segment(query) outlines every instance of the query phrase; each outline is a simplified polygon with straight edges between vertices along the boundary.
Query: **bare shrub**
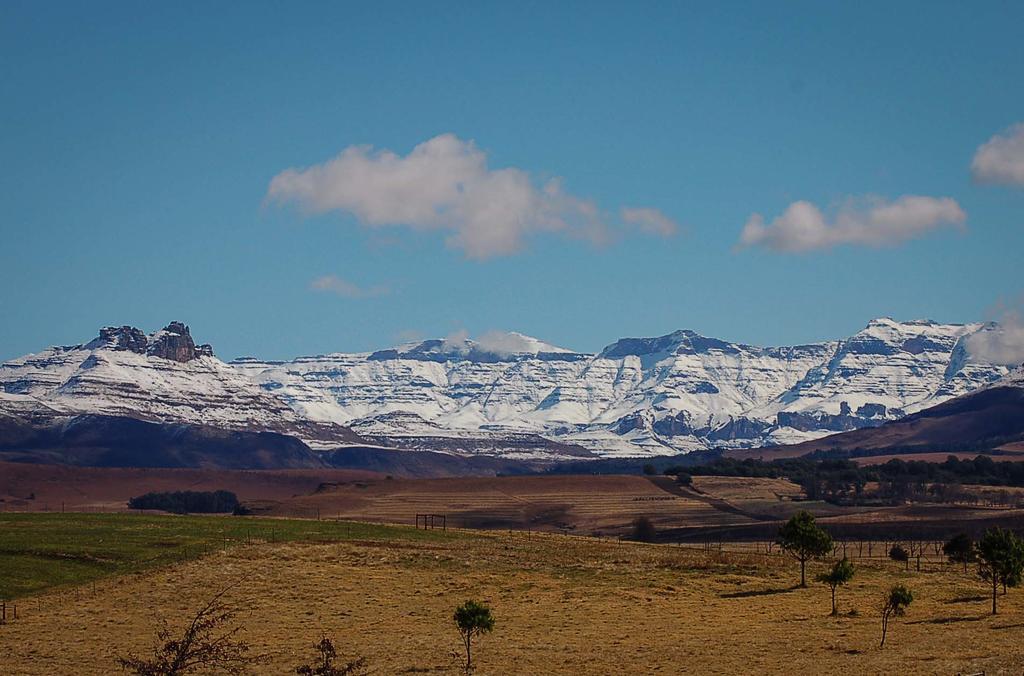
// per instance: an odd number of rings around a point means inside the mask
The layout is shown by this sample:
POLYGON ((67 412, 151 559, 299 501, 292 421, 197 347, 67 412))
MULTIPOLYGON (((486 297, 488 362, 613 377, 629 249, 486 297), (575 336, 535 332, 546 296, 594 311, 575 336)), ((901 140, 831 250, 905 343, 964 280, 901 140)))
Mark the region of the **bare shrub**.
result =
POLYGON ((250 646, 237 638, 242 627, 227 628, 238 613, 238 607, 225 601, 223 596, 236 585, 232 584, 219 592, 197 612, 181 635, 177 637, 162 619, 157 634, 157 646, 149 658, 138 657, 132 653, 117 658, 117 662, 122 669, 137 676, 177 676, 201 670, 212 670, 233 675, 243 673, 247 666, 264 661, 266 656, 250 654, 250 646))
POLYGON ((318 653, 316 660, 311 664, 302 665, 296 668, 296 673, 305 676, 361 676, 367 673, 366 666, 366 659, 362 657, 352 660, 341 666, 337 666, 333 663, 337 657, 337 651, 330 639, 325 634, 314 646, 318 653))

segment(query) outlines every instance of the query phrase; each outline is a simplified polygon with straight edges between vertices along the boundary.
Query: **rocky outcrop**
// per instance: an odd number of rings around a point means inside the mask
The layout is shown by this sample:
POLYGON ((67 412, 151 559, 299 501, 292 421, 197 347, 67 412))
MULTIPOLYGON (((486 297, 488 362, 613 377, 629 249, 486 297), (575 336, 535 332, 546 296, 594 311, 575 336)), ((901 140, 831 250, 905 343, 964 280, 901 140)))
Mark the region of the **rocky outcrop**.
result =
POLYGON ((148 336, 141 330, 132 326, 108 327, 101 328, 97 339, 86 345, 87 349, 107 348, 112 350, 132 352, 136 354, 153 356, 184 363, 200 357, 213 357, 213 347, 208 344, 196 345, 191 337, 189 327, 181 322, 174 321, 161 330, 148 336))
POLYGON ((255 382, 241 370, 217 360, 210 345, 195 346, 187 326, 180 322, 173 322, 149 336, 130 326, 103 328, 98 338, 84 345, 55 347, 0 364, 0 413, 17 410, 20 415, 69 416, 93 414, 140 419, 155 422, 203 425, 235 431, 270 431, 292 435, 320 448, 360 440, 345 426, 303 418, 278 397, 255 382))
POLYGON ((858 408, 856 412, 858 416, 866 418, 884 418, 887 413, 887 407, 881 404, 875 403, 866 403, 858 408))
POLYGON ((741 417, 730 419, 728 423, 707 433, 707 438, 714 441, 732 441, 757 438, 764 434, 772 427, 771 423, 764 421, 741 417))
POLYGON ((98 341, 112 349, 130 351, 139 354, 145 354, 148 342, 147 336, 137 328, 125 325, 120 327, 105 327, 100 329, 98 341))
POLYGON ((850 414, 848 409, 838 415, 818 412, 813 413, 793 412, 778 412, 777 420, 779 427, 786 427, 803 432, 815 432, 819 431, 834 432, 841 432, 881 425, 886 420, 882 418, 864 418, 850 414))
POLYGON ((147 350, 148 355, 180 362, 187 362, 197 358, 196 347, 189 331, 189 327, 180 322, 171 322, 168 326, 153 335, 147 350))

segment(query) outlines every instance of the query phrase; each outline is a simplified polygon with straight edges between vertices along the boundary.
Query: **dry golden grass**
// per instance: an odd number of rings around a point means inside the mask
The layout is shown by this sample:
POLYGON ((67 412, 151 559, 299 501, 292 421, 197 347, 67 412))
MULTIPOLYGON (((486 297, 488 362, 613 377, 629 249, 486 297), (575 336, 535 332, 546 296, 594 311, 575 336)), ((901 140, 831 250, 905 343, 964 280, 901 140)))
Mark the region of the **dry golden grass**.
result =
POLYGON ((744 517, 720 510, 700 500, 666 492, 642 476, 526 476, 521 477, 351 481, 337 484, 313 495, 301 496, 272 505, 268 513, 280 515, 308 515, 318 512, 326 517, 395 523, 414 524, 416 513, 446 514, 449 525, 474 527, 559 530, 564 529, 583 534, 619 534, 627 532, 634 517, 647 516, 659 529, 686 526, 725 525, 749 522, 744 517))
POLYGON ((692 481, 692 485, 701 492, 710 496, 729 501, 744 501, 748 500, 771 501, 778 501, 784 499, 797 499, 803 497, 803 491, 800 486, 786 479, 713 476, 695 476, 692 481))
POLYGON ((1024 663, 1019 639, 1024 626, 1024 592, 1014 591, 1002 599, 1001 615, 990 617, 983 583, 943 565, 929 564, 923 573, 906 573, 889 564, 861 564, 852 585, 839 591, 840 618, 829 617, 828 590, 821 584, 794 590, 797 568, 786 559, 746 553, 715 555, 678 547, 629 544, 555 535, 483 534, 438 542, 364 542, 333 544, 260 544, 214 554, 204 559, 105 582, 96 587, 23 601, 19 621, 0 627, 0 671, 6 674, 105 674, 115 672, 114 657, 127 650, 144 651, 151 644, 156 615, 179 625, 212 594, 233 580, 243 580, 230 594, 244 605, 244 638, 271 658, 252 673, 286 674, 311 655, 311 645, 325 630, 344 654, 366 656, 373 674, 458 673, 452 653, 460 644, 450 617, 455 606, 470 597, 491 603, 498 623, 494 633, 481 638, 476 652, 480 674, 769 673, 1020 673, 1024 663), (878 602, 885 588, 898 581, 907 584, 916 594, 908 615, 892 626, 888 646, 879 650, 878 602))

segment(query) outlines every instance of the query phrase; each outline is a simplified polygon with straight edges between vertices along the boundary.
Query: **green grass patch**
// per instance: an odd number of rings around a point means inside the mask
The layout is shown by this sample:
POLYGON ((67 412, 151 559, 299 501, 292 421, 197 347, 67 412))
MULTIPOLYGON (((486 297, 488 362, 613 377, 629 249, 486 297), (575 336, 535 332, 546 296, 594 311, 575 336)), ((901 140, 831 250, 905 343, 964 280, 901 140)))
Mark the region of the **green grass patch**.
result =
POLYGON ((468 536, 463 533, 419 530, 408 527, 346 522, 218 516, 193 516, 117 514, 2 513, 0 517, 0 599, 12 599, 37 593, 56 586, 84 584, 102 577, 136 571, 200 556, 209 551, 249 543, 272 542, 302 542, 321 543, 364 540, 381 541, 434 541, 468 536))

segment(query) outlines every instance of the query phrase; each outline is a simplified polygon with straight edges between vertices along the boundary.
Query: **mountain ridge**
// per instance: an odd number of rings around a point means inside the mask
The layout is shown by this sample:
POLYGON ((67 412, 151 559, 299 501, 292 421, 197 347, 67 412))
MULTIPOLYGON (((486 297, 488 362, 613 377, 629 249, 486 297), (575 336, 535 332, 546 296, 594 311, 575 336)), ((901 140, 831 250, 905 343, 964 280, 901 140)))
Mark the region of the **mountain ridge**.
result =
POLYGON ((876 426, 993 383, 1009 369, 971 356, 966 339, 995 324, 943 324, 929 320, 900 321, 881 316, 848 338, 789 346, 762 347, 707 337, 686 328, 651 338, 620 338, 596 353, 574 352, 519 333, 489 334, 474 340, 464 335, 408 343, 383 350, 262 361, 252 356, 225 362, 215 357, 212 346, 194 344, 188 325, 176 321, 149 335, 131 326, 103 327, 96 339, 77 345, 54 347, 0 364, 0 409, 42 416, 96 414, 289 434, 320 450, 348 445, 376 445, 522 458, 667 455, 708 448, 743 448, 805 442, 836 432, 876 426))

